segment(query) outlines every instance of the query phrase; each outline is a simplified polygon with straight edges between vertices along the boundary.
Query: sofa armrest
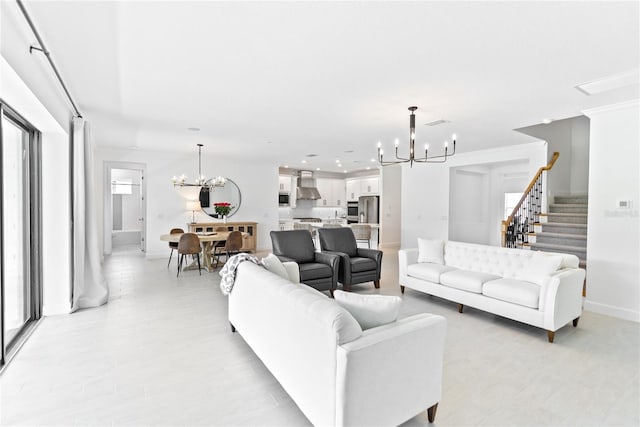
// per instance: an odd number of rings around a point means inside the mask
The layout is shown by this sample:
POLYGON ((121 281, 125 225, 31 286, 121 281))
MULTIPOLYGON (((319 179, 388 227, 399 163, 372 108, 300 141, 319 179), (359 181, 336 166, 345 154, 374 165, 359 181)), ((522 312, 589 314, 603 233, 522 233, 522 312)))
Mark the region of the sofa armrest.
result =
POLYGON ((290 281, 294 283, 300 283, 300 275, 298 263, 294 262, 286 261, 288 262, 283 262, 283 266, 284 266, 290 281))
POLYGON ((399 263, 399 273, 400 283, 402 286, 402 279, 407 277, 407 269, 408 265, 417 263, 418 257, 418 248, 409 248, 407 249, 401 249, 398 251, 399 263))
POLYGON ((442 392, 443 353, 446 328, 446 321, 444 317, 422 313, 392 323, 368 330, 358 339, 341 345, 337 347, 336 412, 336 425, 394 425, 415 415, 439 402, 442 392))
POLYGON ((555 331, 567 324, 570 321, 580 316, 582 312, 582 303, 583 301, 582 292, 585 275, 585 269, 564 269, 551 276, 551 280, 546 285, 544 292, 544 328, 550 331, 555 331))

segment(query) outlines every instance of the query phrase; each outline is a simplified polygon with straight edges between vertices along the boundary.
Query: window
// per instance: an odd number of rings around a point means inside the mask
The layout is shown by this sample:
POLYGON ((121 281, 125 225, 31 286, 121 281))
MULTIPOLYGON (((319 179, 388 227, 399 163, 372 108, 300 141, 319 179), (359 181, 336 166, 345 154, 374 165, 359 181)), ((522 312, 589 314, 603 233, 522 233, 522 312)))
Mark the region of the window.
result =
POLYGON ((39 255, 40 251, 40 187, 39 148, 40 134, 34 127, 7 106, 0 102, 0 172, 0 302, 0 367, 6 363, 8 356, 12 354, 26 331, 41 315, 41 272, 39 255))

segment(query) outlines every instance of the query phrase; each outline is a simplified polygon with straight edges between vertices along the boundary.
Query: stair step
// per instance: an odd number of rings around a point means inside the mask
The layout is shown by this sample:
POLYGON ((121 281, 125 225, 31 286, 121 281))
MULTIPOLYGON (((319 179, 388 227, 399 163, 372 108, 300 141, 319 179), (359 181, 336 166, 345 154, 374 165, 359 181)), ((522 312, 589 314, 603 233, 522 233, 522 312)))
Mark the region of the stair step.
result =
POLYGON ((586 249, 587 241, 587 236, 585 235, 565 233, 541 232, 535 234, 534 240, 536 244, 552 244, 556 245, 577 247, 586 249))
POLYGON ((573 246, 552 244, 542 243, 529 243, 530 249, 548 252, 563 253, 571 254, 575 255, 580 259, 586 259, 586 248, 582 248, 573 246))
POLYGON ((584 204, 549 204, 549 213, 588 213, 588 206, 584 204))
POLYGON ((587 213, 547 213, 548 223, 557 222, 570 223, 574 223, 587 224, 587 213))
POLYGON ((588 204, 588 195, 569 195, 565 196, 554 196, 554 204, 588 204))
POLYGON ((545 223, 535 224, 534 228, 536 232, 549 233, 572 234, 582 236, 587 236, 587 224, 571 223, 561 223, 555 222, 549 223, 545 223))

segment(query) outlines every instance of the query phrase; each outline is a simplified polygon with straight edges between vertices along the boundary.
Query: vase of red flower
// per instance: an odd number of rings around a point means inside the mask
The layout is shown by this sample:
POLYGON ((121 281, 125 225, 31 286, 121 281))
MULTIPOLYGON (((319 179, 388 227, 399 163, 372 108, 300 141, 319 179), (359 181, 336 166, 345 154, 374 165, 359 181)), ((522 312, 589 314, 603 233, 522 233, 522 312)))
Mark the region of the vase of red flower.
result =
POLYGON ((214 203, 214 209, 217 215, 223 219, 226 224, 227 218, 227 217, 233 207, 231 203, 225 202, 217 202, 219 203, 214 203))

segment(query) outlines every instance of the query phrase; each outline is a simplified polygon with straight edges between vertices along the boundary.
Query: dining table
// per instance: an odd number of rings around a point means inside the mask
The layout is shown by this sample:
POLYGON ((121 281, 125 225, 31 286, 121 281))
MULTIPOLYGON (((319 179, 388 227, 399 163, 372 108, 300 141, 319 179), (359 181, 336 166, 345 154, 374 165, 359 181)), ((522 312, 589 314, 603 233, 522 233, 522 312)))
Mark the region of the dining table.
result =
MULTIPOLYGON (((226 241, 231 231, 217 231, 215 232, 203 232, 195 233, 198 237, 202 246, 203 260, 202 268, 203 268, 209 272, 215 271, 212 265, 212 256, 213 258, 212 250, 214 242, 226 241)), ((160 236, 160 240, 169 242, 178 243, 181 236, 185 233, 175 233, 171 234, 164 234, 160 236)), ((183 268, 183 271, 195 269, 198 269, 198 265, 195 261, 183 268)), ((245 232, 242 233, 243 239, 249 236, 249 234, 245 232)))

